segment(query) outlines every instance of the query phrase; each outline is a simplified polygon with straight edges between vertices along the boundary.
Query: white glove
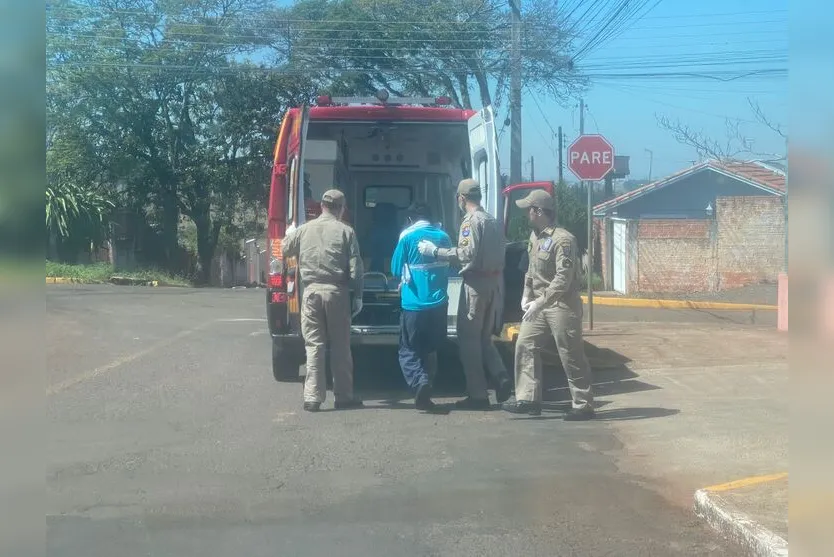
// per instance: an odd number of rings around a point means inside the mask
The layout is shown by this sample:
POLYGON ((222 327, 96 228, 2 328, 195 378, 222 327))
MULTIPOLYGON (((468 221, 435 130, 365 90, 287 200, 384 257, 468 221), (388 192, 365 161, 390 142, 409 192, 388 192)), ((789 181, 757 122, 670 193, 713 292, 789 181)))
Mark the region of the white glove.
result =
POLYGON ((533 301, 529 302, 521 321, 525 321, 525 322, 533 320, 537 315, 540 309, 540 303, 537 299, 533 301))
POLYGON ((429 257, 433 257, 437 248, 437 246, 430 241, 426 240, 421 240, 418 244, 418 250, 421 255, 429 257))
POLYGON ((526 312, 528 308, 531 303, 531 301, 528 297, 524 296, 521 300, 521 309, 526 312))
POLYGON ((286 228, 285 235, 287 235, 295 231, 296 229, 295 223, 293 222, 286 228))
POLYGON ((357 296, 353 301, 353 310, 351 316, 352 319, 361 312, 363 307, 363 302, 361 298, 357 296))

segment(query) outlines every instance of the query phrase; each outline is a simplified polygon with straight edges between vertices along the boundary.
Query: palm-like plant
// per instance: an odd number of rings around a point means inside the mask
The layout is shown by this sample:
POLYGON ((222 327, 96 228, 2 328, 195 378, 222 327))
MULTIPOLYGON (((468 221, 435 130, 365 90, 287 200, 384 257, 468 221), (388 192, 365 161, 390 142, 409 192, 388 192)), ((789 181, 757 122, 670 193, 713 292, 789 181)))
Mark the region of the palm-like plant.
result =
POLYGON ((95 189, 82 187, 77 184, 66 182, 60 182, 46 187, 46 225, 47 231, 62 239, 69 238, 73 230, 80 226, 89 237, 100 237, 105 230, 109 214, 115 205, 110 199, 95 189))

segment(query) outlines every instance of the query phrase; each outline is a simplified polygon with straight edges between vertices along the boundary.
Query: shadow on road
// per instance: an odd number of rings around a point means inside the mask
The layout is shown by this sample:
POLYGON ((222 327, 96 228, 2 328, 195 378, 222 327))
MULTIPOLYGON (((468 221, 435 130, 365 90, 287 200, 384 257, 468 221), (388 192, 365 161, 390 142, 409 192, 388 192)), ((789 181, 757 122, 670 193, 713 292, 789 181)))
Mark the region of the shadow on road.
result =
POLYGON ((656 407, 648 408, 623 408, 597 411, 596 419, 603 421, 626 421, 666 417, 679 414, 681 410, 656 407))
MULTIPOLYGON (((396 347, 356 347, 354 351, 355 369, 355 384, 358 395, 367 401, 373 401, 387 408, 414 410, 412 394, 405 383, 399 368, 396 347)), ((641 380, 638 375, 628 368, 629 358, 613 350, 598 347, 586 340, 585 351, 593 371, 595 398, 614 397, 621 394, 655 390, 660 387, 641 380)), ((543 419, 557 418, 570 408, 570 396, 566 377, 556 351, 555 343, 542 349, 544 369, 543 419)), ((457 346, 450 342, 439 354, 440 369, 435 380, 434 396, 440 398, 465 396, 465 382, 457 346)), ((676 414, 679 410, 660 408, 604 409, 611 401, 597 400, 595 405, 598 410, 598 419, 605 421, 620 421, 664 417, 676 414)), ((507 368, 513 373, 513 353, 511 344, 500 343, 498 347, 507 368)), ((454 408, 441 405, 444 412, 454 408)))

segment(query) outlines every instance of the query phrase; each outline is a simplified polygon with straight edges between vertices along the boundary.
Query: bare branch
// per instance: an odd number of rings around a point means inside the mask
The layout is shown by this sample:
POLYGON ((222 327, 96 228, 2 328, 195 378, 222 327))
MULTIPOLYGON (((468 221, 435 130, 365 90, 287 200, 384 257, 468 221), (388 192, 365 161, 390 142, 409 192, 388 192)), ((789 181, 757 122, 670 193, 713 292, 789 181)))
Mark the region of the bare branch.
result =
POLYGON ((657 120, 660 127, 670 132, 678 142, 694 148, 701 158, 712 158, 720 160, 728 160, 733 159, 748 151, 745 147, 739 148, 737 144, 741 141, 743 146, 744 140, 739 131, 739 123, 731 120, 725 122, 727 129, 727 142, 723 144, 707 136, 703 132, 695 130, 689 126, 684 124, 678 120, 672 120, 666 116, 656 116, 657 120))
POLYGON ((783 131, 782 126, 773 122, 765 115, 758 102, 749 97, 746 99, 757 121, 779 135, 779 136, 787 140, 787 134, 783 131))

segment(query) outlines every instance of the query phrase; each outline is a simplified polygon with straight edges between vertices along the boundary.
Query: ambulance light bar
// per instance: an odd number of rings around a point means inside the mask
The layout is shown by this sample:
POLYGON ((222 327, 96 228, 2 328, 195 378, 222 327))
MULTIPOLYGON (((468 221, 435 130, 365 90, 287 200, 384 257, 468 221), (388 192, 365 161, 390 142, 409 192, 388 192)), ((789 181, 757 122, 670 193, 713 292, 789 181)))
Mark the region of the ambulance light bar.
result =
POLYGON ((390 97, 385 90, 378 92, 377 97, 331 97, 328 95, 321 95, 316 98, 316 104, 319 106, 325 106, 359 104, 384 105, 419 105, 448 106, 452 104, 452 99, 446 96, 434 97, 390 97))

